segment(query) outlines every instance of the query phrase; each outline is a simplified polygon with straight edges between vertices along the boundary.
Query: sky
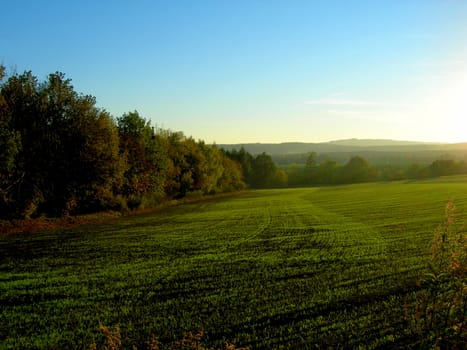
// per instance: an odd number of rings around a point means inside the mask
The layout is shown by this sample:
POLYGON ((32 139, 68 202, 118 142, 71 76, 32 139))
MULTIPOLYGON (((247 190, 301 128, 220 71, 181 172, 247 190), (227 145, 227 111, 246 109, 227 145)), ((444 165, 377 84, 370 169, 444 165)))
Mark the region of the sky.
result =
POLYGON ((0 61, 10 73, 31 70, 41 81, 55 71, 64 72, 78 92, 95 96, 99 107, 105 109, 115 117, 136 110, 154 125, 175 131, 182 131, 188 136, 217 144, 257 142, 321 142, 348 138, 454 142, 467 142, 467 0, 380 0, 376 1, 252 0, 111 0, 51 1, 43 0, 0 0, 0 61))

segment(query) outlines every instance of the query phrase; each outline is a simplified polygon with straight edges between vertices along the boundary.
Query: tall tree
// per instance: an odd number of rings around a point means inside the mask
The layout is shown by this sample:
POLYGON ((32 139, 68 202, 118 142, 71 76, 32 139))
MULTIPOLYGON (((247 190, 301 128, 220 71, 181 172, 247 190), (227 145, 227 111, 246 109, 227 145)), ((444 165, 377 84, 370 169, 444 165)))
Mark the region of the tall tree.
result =
POLYGON ((43 196, 41 188, 45 180, 44 170, 41 164, 44 142, 44 133, 40 116, 39 103, 38 83, 37 78, 33 76, 31 72, 24 72, 23 74, 10 76, 7 81, 2 84, 1 93, 6 105, 8 122, 7 127, 10 134, 18 134, 21 142, 18 153, 15 158, 15 165, 10 177, 12 180, 8 188, 10 202, 15 204, 9 207, 12 215, 28 216, 34 213, 39 205, 43 200, 43 196))
POLYGON ((317 153, 315 152, 309 152, 307 156, 305 167, 305 178, 308 183, 315 183, 317 175, 318 165, 316 158, 317 158, 317 153))
POLYGON ((256 188, 265 188, 270 187, 274 185, 277 169, 275 164, 270 156, 263 152, 254 158, 252 164, 252 168, 251 185, 256 188))
POLYGON ((243 179, 242 169, 241 165, 237 162, 224 155, 222 159, 222 165, 223 171, 221 176, 218 182, 218 187, 221 192, 229 192, 241 190, 245 189, 246 185, 243 179))
POLYGON ((225 154, 231 159, 237 162, 241 166, 244 180, 247 184, 251 184, 252 180, 253 172, 253 156, 242 147, 238 151, 234 149, 230 151, 225 151, 225 154))
POLYGON ((45 82, 41 83, 29 71, 19 75, 12 75, 0 88, 9 119, 8 130, 21 141, 16 157, 9 191, 10 201, 15 204, 10 207, 10 211, 15 215, 26 217, 42 213, 56 215, 91 210, 108 205, 113 196, 112 189, 119 177, 118 137, 114 123, 109 114, 95 107, 95 99, 90 96, 84 96, 75 92, 70 80, 61 73, 51 74, 45 82))
POLYGON ((138 207, 141 203, 144 197, 150 197, 154 200, 160 199, 164 193, 164 185, 166 178, 165 171, 167 167, 167 155, 160 138, 156 136, 155 132, 149 121, 139 115, 137 111, 125 113, 122 117, 117 119, 117 123, 120 137, 120 147, 121 153, 126 162, 126 169, 124 175, 123 194, 128 199, 130 207, 138 207))
MULTIPOLYGON (((3 95, 3 93, 0 93, 0 173, 0 212, 7 213, 11 211, 10 207, 14 199, 13 196, 12 189, 17 181, 21 180, 16 178, 15 179, 16 169, 16 158, 21 149, 21 141, 20 134, 14 130, 11 124, 11 114, 7 104, 3 95)), ((0 65, 0 83, 2 82, 5 76, 5 70, 4 66, 0 65)))

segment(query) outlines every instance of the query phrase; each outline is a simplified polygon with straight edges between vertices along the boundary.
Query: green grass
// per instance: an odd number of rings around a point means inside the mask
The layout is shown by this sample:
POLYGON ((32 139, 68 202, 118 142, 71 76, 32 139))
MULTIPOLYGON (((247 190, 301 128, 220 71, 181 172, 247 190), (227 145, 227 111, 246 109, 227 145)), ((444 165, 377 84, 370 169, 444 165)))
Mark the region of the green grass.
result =
POLYGON ((157 334, 164 344, 182 338, 187 331, 204 330, 208 344, 219 346, 223 340, 237 340, 237 344, 256 349, 332 347, 339 348, 367 348, 392 347, 407 341, 402 307, 405 295, 416 288, 416 280, 427 267, 429 246, 433 231, 443 222, 445 205, 449 198, 454 199, 460 219, 467 213, 467 177, 450 177, 434 181, 382 183, 329 187, 252 191, 235 197, 183 205, 152 214, 126 217, 110 223, 42 233, 2 235, 0 241, 0 348, 89 348, 89 344, 102 341, 98 322, 110 326, 119 324, 126 346, 135 345, 143 349, 151 334, 157 334))

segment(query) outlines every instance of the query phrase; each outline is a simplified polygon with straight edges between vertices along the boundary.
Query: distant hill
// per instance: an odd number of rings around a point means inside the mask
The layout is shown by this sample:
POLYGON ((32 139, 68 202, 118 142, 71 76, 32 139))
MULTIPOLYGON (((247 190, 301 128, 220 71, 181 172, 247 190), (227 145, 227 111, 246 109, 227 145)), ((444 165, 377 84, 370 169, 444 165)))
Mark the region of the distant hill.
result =
POLYGON ((424 145, 428 145, 432 146, 437 145, 443 145, 443 143, 424 142, 412 141, 404 141, 385 139, 358 139, 354 138, 352 139, 337 140, 328 142, 330 144, 345 146, 367 147, 382 146, 403 146, 424 145))
POLYGON ((310 152, 315 152, 319 155, 319 159, 333 159, 340 162, 344 162, 354 155, 359 155, 364 157, 373 162, 380 163, 391 163, 395 162, 412 163, 428 163, 438 158, 447 156, 463 160, 467 160, 467 143, 436 143, 374 139, 349 139, 318 143, 289 142, 281 143, 256 143, 234 144, 219 144, 218 147, 228 150, 239 149, 242 147, 247 151, 253 155, 265 152, 273 157, 277 164, 284 164, 303 163, 306 159, 306 154, 310 152))
POLYGON ((348 139, 346 140, 339 140, 327 142, 317 143, 287 142, 283 143, 257 143, 235 144, 220 144, 219 147, 228 150, 244 148, 249 152, 253 154, 258 154, 264 152, 273 155, 300 154, 313 151, 319 153, 339 152, 370 151, 410 151, 454 149, 462 148, 467 149, 467 144, 432 143, 408 141, 385 140, 377 139, 348 139))

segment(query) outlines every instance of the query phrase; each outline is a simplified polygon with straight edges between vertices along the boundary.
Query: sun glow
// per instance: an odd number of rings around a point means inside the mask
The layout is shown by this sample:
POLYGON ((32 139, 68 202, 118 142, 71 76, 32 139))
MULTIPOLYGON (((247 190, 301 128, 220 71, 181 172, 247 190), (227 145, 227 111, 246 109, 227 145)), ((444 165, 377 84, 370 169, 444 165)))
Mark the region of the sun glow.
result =
POLYGON ((460 69, 454 70, 444 77, 439 77, 431 93, 419 105, 419 109, 417 113, 420 121, 420 131, 432 135, 438 139, 434 141, 459 142, 465 141, 467 132, 467 64, 460 69))

